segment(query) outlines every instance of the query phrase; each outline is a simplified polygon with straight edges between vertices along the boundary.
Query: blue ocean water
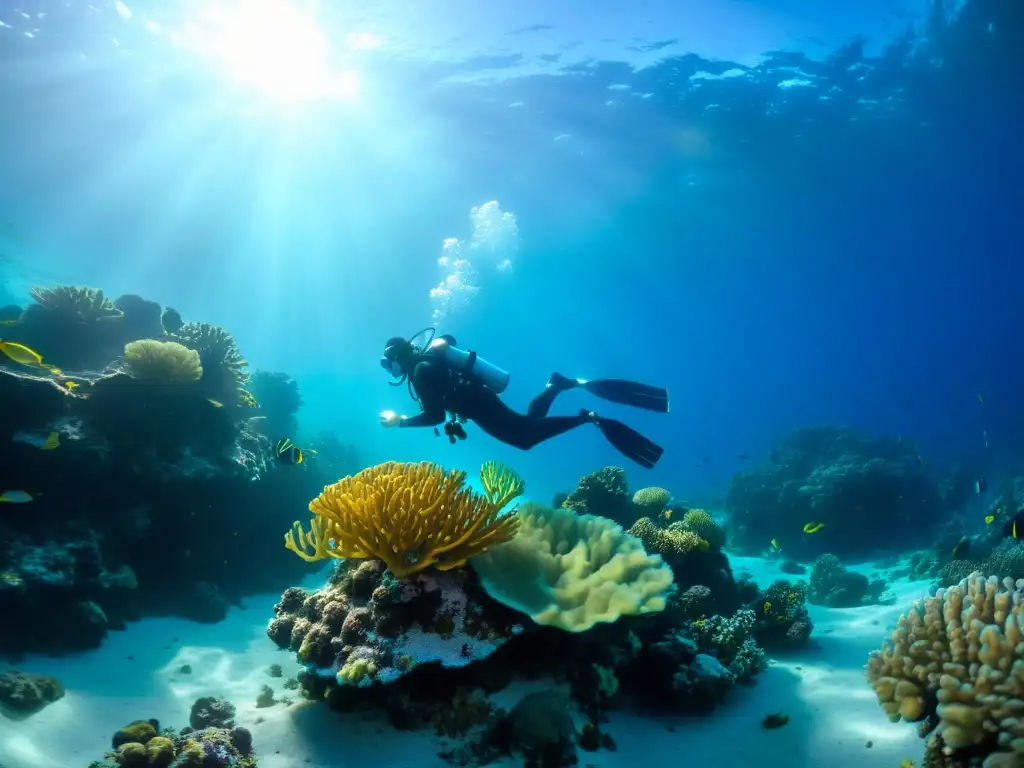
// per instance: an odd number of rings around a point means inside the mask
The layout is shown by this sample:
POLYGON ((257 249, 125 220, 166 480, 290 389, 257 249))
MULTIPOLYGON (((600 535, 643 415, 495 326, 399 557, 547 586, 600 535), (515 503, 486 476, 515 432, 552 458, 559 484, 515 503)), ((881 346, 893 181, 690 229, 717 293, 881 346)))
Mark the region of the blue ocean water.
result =
MULTIPOLYGON (((526 481, 528 498, 546 502, 606 464, 626 466, 632 487, 664 486, 689 505, 723 511, 735 474, 754 470, 793 429, 831 423, 906 442, 927 472, 997 487, 1013 480, 1024 457, 1024 326, 1020 315, 1024 152, 1017 128, 1024 116, 1023 16, 1013 0, 867 0, 852 5, 770 0, 623 3, 331 2, 155 0, 17 0, 0 6, 0 305, 28 305, 31 286, 92 285, 112 297, 133 293, 230 331, 252 369, 286 372, 303 394, 296 442, 328 430, 354 449, 360 464, 429 461, 473 472, 486 460, 511 465, 526 481), (626 378, 668 388, 671 413, 644 413, 573 390, 560 396, 552 413, 575 414, 581 407, 624 421, 664 448, 664 458, 650 471, 631 465, 589 424, 523 453, 466 424, 468 439, 452 444, 429 429, 381 429, 380 412, 418 413, 404 385, 392 387, 380 364, 386 340, 429 326, 512 374, 505 402, 522 411, 555 371, 583 379, 626 378)), ((994 498, 980 493, 957 507, 977 522, 994 498)), ((303 507, 274 514, 273 537, 306 512, 303 507)), ((869 532, 887 550, 887 530, 869 532)))

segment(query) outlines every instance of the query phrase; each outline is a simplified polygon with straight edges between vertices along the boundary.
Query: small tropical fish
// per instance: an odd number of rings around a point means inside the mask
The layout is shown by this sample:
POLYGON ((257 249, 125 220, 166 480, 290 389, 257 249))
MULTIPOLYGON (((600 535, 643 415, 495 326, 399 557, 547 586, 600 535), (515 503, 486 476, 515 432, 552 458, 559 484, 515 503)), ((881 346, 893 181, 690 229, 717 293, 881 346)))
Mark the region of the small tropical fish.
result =
POLYGON ((991 514, 986 516, 985 516, 984 520, 986 524, 991 524, 995 519, 995 515, 991 514))
POLYGON ((823 529, 825 524, 822 522, 811 521, 813 522, 809 522, 803 526, 803 532, 809 534, 817 533, 823 529))
MULTIPOLYGON (((661 517, 662 517, 664 521, 669 522, 672 516, 672 509, 666 509, 661 513, 661 517)), ((315 450, 310 452, 315 453, 315 450)))
POLYGON ((24 503, 31 502, 33 499, 30 494, 22 490, 11 490, 0 493, 0 502, 13 503, 24 503))
POLYGON ((960 559, 968 559, 970 548, 970 540, 964 535, 953 548, 951 554, 952 558, 957 559, 959 554, 960 559))
POLYGON ((1005 522, 1002 529, 1003 535, 1018 539, 1018 529, 1024 533, 1024 505, 1016 513, 1005 522))
POLYGON ((0 573, 0 582, 9 586, 15 587, 20 586, 25 582, 19 573, 15 571, 5 571, 0 573))
POLYGON ((771 607, 771 602, 769 601, 765 601, 763 608, 763 612, 767 615, 770 611, 771 607))
POLYGON ((8 327, 18 325, 23 322, 24 314, 18 317, 20 318, 0 321, 0 326, 8 327))
POLYGON ((709 550, 710 546, 708 541, 701 539, 697 546, 700 551, 705 552, 709 550))
POLYGON ((68 380, 64 382, 64 386, 69 390, 73 390, 81 385, 73 381, 68 380))
POLYGON ((285 464, 290 465, 301 464, 304 458, 302 450, 297 447, 289 438, 283 438, 277 442, 276 448, 279 461, 285 464))
POLYGON ((42 368, 48 370, 57 375, 61 375, 62 372, 57 368, 51 365, 45 364, 42 357, 39 353, 24 345, 14 342, 0 341, 0 351, 12 360, 20 364, 28 366, 42 368))
POLYGON ((980 477, 975 481, 974 486, 974 493, 979 495, 984 494, 987 490, 987 482, 984 477, 980 477))
POLYGON ((913 760, 908 758, 902 759, 900 768, 914 768, 915 764, 913 760))
POLYGON ((46 437, 31 433, 19 431, 12 438, 13 442, 18 442, 33 446, 42 450, 54 450, 60 446, 59 436, 59 432, 51 432, 46 437))
POLYGON ((210 398, 206 399, 213 407, 217 408, 221 408, 223 407, 223 403, 214 399, 210 398))
POLYGON ((980 404, 984 404, 985 401, 983 395, 979 393, 975 395, 977 399, 980 404))
POLYGON ((774 552, 780 552, 780 546, 776 538, 773 538, 770 543, 771 550, 774 552))

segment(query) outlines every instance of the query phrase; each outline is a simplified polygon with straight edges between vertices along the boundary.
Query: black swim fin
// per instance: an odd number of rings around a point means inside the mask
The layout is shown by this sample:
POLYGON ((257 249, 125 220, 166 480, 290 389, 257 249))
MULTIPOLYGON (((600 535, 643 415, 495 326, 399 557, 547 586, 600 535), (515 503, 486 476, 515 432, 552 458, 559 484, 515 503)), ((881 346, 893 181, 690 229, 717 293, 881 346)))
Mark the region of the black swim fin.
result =
POLYGON ((666 389, 635 382, 619 379, 600 379, 591 381, 580 380, 577 384, 586 391, 607 401, 661 413, 669 413, 669 397, 666 389))
POLYGON ((604 436, 612 446, 625 456, 646 468, 653 468, 663 454, 663 448, 655 444, 632 428, 617 420, 599 417, 594 414, 589 414, 604 436))

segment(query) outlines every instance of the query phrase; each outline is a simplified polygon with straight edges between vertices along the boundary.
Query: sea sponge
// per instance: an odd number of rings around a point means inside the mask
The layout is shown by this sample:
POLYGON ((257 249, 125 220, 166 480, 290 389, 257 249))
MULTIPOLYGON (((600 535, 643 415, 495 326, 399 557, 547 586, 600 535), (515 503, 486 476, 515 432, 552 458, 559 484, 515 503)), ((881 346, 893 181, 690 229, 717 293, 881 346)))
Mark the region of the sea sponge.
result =
POLYGON ((987 757, 983 766, 999 765, 1024 752, 1024 580, 985 578, 978 571, 957 585, 914 604, 913 609, 901 617, 889 643, 868 658, 867 678, 890 720, 928 721, 925 732, 938 725, 927 746, 936 766, 960 755, 967 766, 969 758, 987 757))
POLYGON ((612 623, 622 616, 659 612, 665 609, 667 595, 673 585, 673 573, 660 556, 646 552, 640 539, 626 534, 620 526, 608 519, 590 515, 578 515, 566 508, 554 509, 527 503, 519 512, 520 529, 513 541, 494 548, 474 559, 472 565, 487 592, 495 599, 530 616, 538 624, 554 626, 569 632, 583 632, 598 623, 612 623))
POLYGON ((104 297, 103 291, 93 288, 74 286, 59 286, 54 288, 46 288, 34 287, 30 288, 30 295, 42 307, 55 312, 65 313, 74 317, 81 322, 91 322, 123 318, 121 310, 116 307, 112 301, 104 297))
POLYGON ((126 371, 132 378, 154 380, 165 382, 186 383, 197 381, 201 378, 203 371, 198 353, 178 343, 144 339, 127 344, 124 349, 124 366, 126 371))
POLYGON ((725 545, 726 535, 724 529, 716 523, 707 511, 699 509, 693 509, 686 512, 682 521, 673 524, 670 528, 680 527, 695 533, 702 539, 708 542, 710 549, 719 550, 725 545))
POLYGON ((672 498, 672 494, 666 489, 659 487, 648 487, 638 490, 633 496, 633 504, 639 508, 641 514, 648 516, 656 516, 662 513, 668 506, 672 498))
POLYGON ((285 546, 310 563, 325 558, 380 559, 400 580, 430 566, 445 571, 465 564, 467 560, 497 544, 513 539, 519 522, 515 509, 503 514, 503 506, 522 493, 523 485, 511 471, 485 470, 481 478, 487 493, 485 497, 464 486, 465 471, 449 471, 431 463, 405 464, 390 462, 366 469, 329 486, 308 506, 313 516, 308 534, 297 521, 285 537, 285 546), (508 486, 491 484, 510 477, 508 486))

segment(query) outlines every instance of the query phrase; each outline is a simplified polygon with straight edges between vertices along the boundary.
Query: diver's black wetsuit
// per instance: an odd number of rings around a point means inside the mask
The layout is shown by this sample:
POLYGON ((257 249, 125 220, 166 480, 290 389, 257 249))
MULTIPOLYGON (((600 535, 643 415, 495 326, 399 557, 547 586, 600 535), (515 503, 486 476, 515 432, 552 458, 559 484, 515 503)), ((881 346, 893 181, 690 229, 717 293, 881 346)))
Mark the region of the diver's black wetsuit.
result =
POLYGON ((404 427, 424 427, 437 426, 447 421, 448 413, 474 422, 487 434, 513 447, 526 450, 583 424, 594 421, 592 415, 583 410, 575 416, 547 416, 555 398, 564 388, 552 386, 547 388, 530 402, 527 414, 522 414, 508 407, 495 392, 484 385, 461 376, 441 359, 426 359, 417 363, 411 377, 411 383, 423 410, 420 414, 404 419, 400 425, 404 427))

